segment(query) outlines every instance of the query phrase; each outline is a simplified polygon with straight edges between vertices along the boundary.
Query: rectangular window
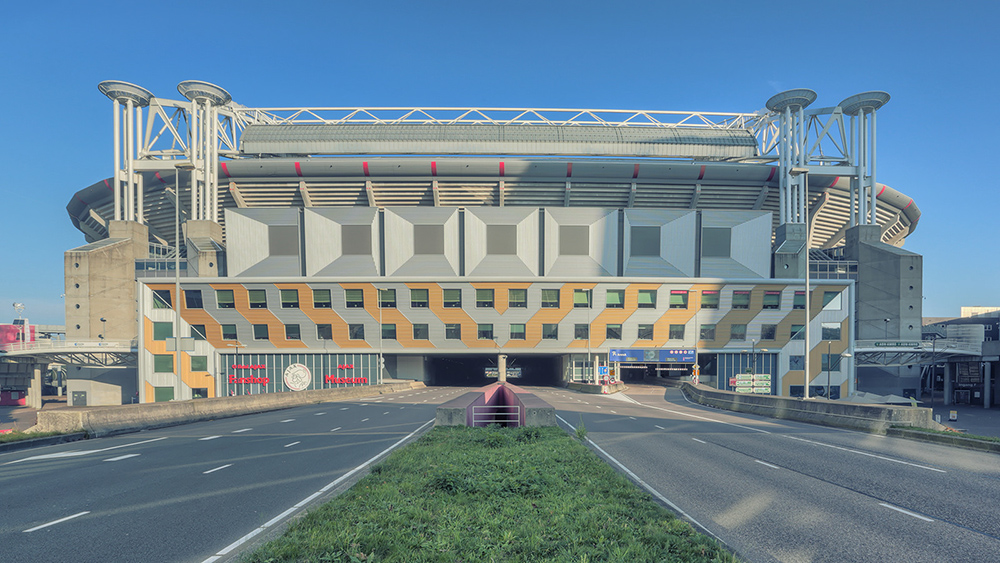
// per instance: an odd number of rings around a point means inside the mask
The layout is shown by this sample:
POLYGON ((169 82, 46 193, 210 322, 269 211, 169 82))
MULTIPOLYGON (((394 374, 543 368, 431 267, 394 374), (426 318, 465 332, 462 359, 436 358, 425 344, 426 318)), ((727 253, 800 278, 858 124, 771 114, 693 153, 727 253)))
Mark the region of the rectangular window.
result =
POLYGON ((800 325, 792 324, 790 330, 790 340, 804 340, 805 336, 804 331, 804 325, 800 325))
POLYGON ((172 303, 170 290, 153 290, 153 309, 172 309, 172 303))
POLYGON ((656 289, 640 289, 638 292, 638 297, 637 302, 639 308, 656 308, 656 289))
POLYGON ((560 289, 541 289, 541 307, 546 308, 559 308, 560 305, 559 300, 560 289))
POLYGON ((574 289, 574 308, 591 308, 591 290, 583 289, 574 289))
POLYGON ((248 289, 249 301, 249 307, 252 309, 267 309, 266 291, 262 289, 248 289))
POLYGON ((345 289, 345 299, 347 308, 364 308, 364 293, 363 289, 345 289))
POLYGON ((299 308, 299 304, 298 289, 280 289, 281 308, 291 308, 295 309, 299 308))
POLYGON ((327 289, 313 289, 313 307, 317 309, 328 309, 332 308, 331 290, 327 289))
POLYGON ((201 290, 184 290, 186 308, 191 309, 203 309, 203 303, 201 290))
POLYGON ((154 373, 173 373, 174 359, 174 354, 158 354, 154 356, 154 373))
POLYGON ((234 294, 233 290, 226 289, 228 290, 216 290, 217 306, 220 309, 230 309, 235 308, 234 299, 234 294))
POLYGON ((461 289, 443 289, 443 307, 448 308, 462 308, 461 289))
POLYGON ((349 324, 349 340, 365 340, 365 335, 364 324, 349 324))
POLYGON ((508 306, 512 308, 527 308, 527 289, 523 288, 513 288, 508 290, 508 306))
POLYGON ((461 324, 455 323, 445 324, 445 338, 451 340, 461 340, 461 324))
POLYGON ((285 327, 285 340, 301 340, 300 325, 296 324, 286 324, 285 327))
POLYGON ((190 325, 190 337, 197 341, 202 341, 206 340, 207 336, 205 325, 190 325))
POLYGON ((670 299, 669 308, 674 309, 688 309, 688 297, 689 295, 687 290, 670 290, 670 299))
POLYGON ((317 324, 317 340, 332 340, 332 324, 317 324))
POLYGON ((584 340, 589 339, 589 324, 574 324, 574 338, 578 340, 584 340))
POLYGON ((480 340, 493 340, 493 324, 478 324, 477 329, 477 338, 480 340))
POLYGON ((606 308, 624 308, 624 295, 625 291, 622 289, 608 289, 606 295, 606 308))
POLYGON ((173 337, 173 322, 153 322, 153 341, 163 341, 173 337))
POLYGON ((429 329, 428 324, 413 324, 413 340, 429 340, 429 329))
POLYGON ((542 338, 545 339, 558 340, 558 324, 542 324, 542 338))
POLYGON ((654 336, 654 324, 638 324, 637 340, 653 340, 654 336))
POLYGON ((840 323, 822 323, 822 335, 821 340, 841 340, 841 327, 840 323))
POLYGON ((745 341, 747 332, 747 324, 732 324, 731 327, 730 341, 745 341))
POLYGON ((622 340, 622 324, 606 324, 606 339, 611 340, 622 340))
POLYGON ((793 299, 793 309, 805 309, 805 303, 806 303, 804 291, 795 291, 793 299))
POLYGON ((233 341, 238 340, 237 333, 237 329, 235 324, 221 324, 222 336, 222 340, 229 340, 233 341))
POLYGON ((824 292, 823 301, 823 310, 842 310, 841 296, 841 292, 834 292, 828 291, 824 292))
POLYGON ((253 324, 253 336, 254 340, 268 340, 269 336, 268 325, 266 324, 253 324))
POLYGON ((789 370, 804 370, 804 355, 789 355, 789 370))
POLYGON ((822 371, 832 371, 839 372, 841 368, 841 358, 840 354, 828 354, 824 353, 822 356, 822 371))
POLYGON ((378 289, 379 301, 379 308, 396 308, 396 293, 395 289, 383 289, 378 289))
POLYGON ((387 323, 381 325, 381 336, 383 340, 396 340, 396 325, 394 324, 387 323))
POLYGON ((526 329, 525 324, 521 323, 510 324, 510 340, 526 340, 526 329))
POLYGON ((781 291, 765 291, 763 298, 763 309, 767 310, 769 309, 773 310, 780 309, 781 295, 781 291))
POLYGON ((197 399, 208 398, 208 388, 192 388, 192 398, 197 399))
POLYGON ((683 340, 685 336, 685 324, 671 324, 669 327, 668 339, 673 340, 683 340))
POLYGON ((411 308, 427 308, 429 304, 429 289, 411 289, 410 292, 411 296, 411 300, 410 304, 411 308))
POLYGON ((190 367, 191 371, 204 372, 208 371, 208 356, 190 356, 190 367))
POLYGON ((716 336, 716 324, 702 324, 700 327, 700 340, 715 340, 716 336))
POLYGON ((733 292, 732 309, 749 309, 750 303, 751 292, 749 291, 738 290, 733 292))
POLYGON ((773 324, 765 324, 761 326, 761 340, 775 340, 776 336, 776 331, 777 325, 773 324))
POLYGON ((476 308, 490 308, 494 307, 494 289, 476 289, 476 308))
POLYGON ((718 309, 720 301, 720 292, 717 290, 704 290, 701 294, 701 309, 718 309))

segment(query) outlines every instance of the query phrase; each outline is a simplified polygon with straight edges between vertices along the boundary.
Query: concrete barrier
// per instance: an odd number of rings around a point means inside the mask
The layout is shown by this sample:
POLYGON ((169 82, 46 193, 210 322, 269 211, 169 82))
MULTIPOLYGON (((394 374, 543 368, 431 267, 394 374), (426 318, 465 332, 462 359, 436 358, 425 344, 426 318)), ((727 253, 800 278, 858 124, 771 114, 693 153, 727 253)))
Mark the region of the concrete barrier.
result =
POLYGON ((556 426, 555 409, 546 402, 531 393, 509 383, 501 384, 495 383, 473 392, 466 393, 439 406, 436 410, 435 426, 474 426, 473 409, 477 406, 517 405, 519 409, 518 426, 556 426))
POLYGON ((934 433, 924 432, 920 430, 903 428, 889 428, 886 433, 890 436, 899 437, 931 443, 953 446, 973 450, 1000 454, 1000 442, 980 439, 970 437, 957 433, 940 434, 934 433))
POLYGON ((65 433, 83 431, 91 437, 96 437, 221 418, 225 418, 327 402, 350 400, 424 387, 424 383, 407 381, 378 385, 239 396, 103 407, 77 407, 37 411, 37 424, 28 431, 47 432, 53 431, 65 433))
POLYGON ((606 385, 581 383, 577 382, 569 382, 566 387, 570 390, 593 394, 610 394, 623 391, 628 387, 621 381, 615 383, 606 385))
POLYGON ((793 420, 883 434, 892 426, 941 430, 946 428, 933 421, 931 408, 889 405, 873 405, 841 402, 822 399, 804 399, 740 393, 718 390, 700 385, 696 386, 684 381, 680 386, 691 399, 700 404, 717 408, 775 418, 793 420))

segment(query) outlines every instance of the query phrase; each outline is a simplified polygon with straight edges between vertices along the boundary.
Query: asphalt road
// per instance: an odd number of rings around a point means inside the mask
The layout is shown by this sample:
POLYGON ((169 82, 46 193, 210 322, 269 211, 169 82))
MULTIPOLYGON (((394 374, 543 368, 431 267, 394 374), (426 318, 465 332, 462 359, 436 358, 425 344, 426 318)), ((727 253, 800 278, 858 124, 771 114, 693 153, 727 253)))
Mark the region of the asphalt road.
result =
POLYGON ((416 431, 431 427, 436 405, 469 390, 464 388, 427 388, 351 402, 336 402, 106 438, 0 454, 0 559, 6 563, 48 561, 102 562, 113 561, 213 561, 229 559, 281 526, 291 516, 349 486, 363 471, 354 470, 416 431))
POLYGON ((560 389, 535 388, 537 394, 555 406, 564 428, 584 423, 589 440, 608 458, 689 519, 723 541, 749 562, 862 562, 885 561, 981 562, 995 559, 1000 551, 1000 463, 995 455, 711 409, 687 402, 679 390, 639 385, 618 396, 583 395, 560 389))

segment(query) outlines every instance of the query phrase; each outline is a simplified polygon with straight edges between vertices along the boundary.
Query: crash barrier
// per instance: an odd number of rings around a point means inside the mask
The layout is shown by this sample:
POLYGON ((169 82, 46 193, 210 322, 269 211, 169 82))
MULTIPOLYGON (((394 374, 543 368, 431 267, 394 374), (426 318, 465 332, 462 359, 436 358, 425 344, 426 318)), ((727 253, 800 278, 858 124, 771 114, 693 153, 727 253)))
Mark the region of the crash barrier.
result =
POLYGON ((595 384, 574 382, 567 383, 567 389, 584 393, 597 394, 610 394, 623 391, 627 388, 623 382, 618 381, 614 383, 595 384))
POLYGON ((680 386, 688 397, 700 404, 717 408, 775 418, 793 420, 883 434, 891 427, 903 427, 942 430, 946 428, 932 420, 932 409, 910 406, 858 404, 818 399, 807 399, 740 393, 718 390, 684 381, 680 386))
POLYGON ((439 406, 436 411, 435 425, 444 426, 486 426, 492 424, 498 424, 504 426, 556 426, 555 411, 551 405, 534 395, 516 386, 506 383, 495 383, 475 391, 466 393, 439 406))
POLYGON ((97 437, 207 420, 239 416, 326 402, 350 400, 424 387, 424 383, 405 381, 379 385, 261 394, 115 406, 67 408, 37 411, 37 425, 31 428, 30 432, 71 432, 84 431, 91 437, 97 437))

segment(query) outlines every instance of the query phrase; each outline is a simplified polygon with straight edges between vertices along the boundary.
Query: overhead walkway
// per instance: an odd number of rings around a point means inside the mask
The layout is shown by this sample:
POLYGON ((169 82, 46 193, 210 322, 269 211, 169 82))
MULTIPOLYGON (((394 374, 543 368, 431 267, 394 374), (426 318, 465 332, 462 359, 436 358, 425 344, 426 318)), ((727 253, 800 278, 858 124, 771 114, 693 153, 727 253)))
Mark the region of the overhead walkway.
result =
POLYGON ((136 340, 86 340, 70 341, 53 339, 22 343, 8 344, 0 347, 0 361, 47 364, 56 363, 85 367, 114 367, 137 366, 138 344, 136 340))

